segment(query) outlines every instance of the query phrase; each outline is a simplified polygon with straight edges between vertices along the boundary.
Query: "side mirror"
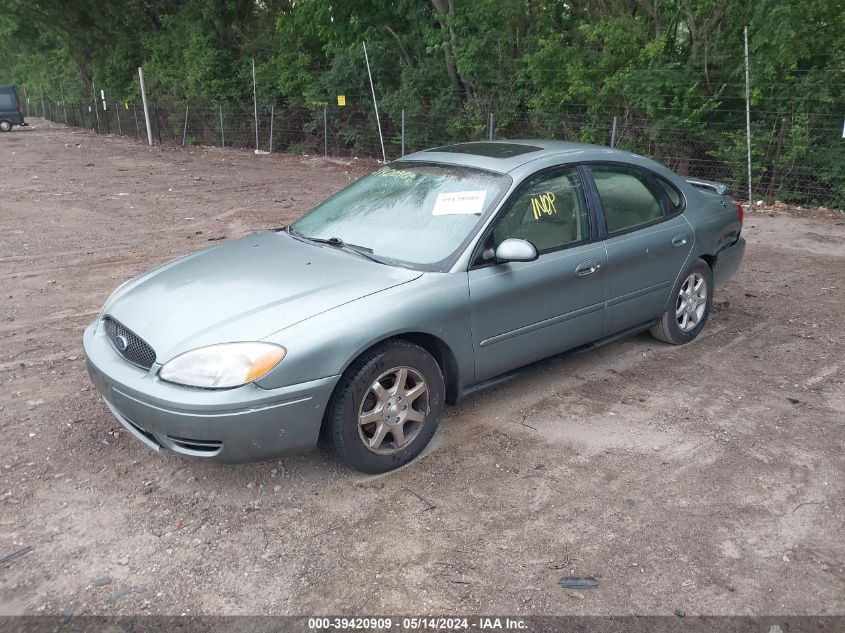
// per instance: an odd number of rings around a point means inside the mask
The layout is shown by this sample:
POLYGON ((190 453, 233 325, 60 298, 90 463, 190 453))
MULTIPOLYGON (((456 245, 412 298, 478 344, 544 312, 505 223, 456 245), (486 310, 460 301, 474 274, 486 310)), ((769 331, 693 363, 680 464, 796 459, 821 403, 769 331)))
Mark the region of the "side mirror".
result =
POLYGON ((533 244, 525 240, 513 238, 510 238, 503 241, 497 248, 495 252, 496 258, 503 262, 527 262, 536 260, 539 257, 537 251, 533 244))

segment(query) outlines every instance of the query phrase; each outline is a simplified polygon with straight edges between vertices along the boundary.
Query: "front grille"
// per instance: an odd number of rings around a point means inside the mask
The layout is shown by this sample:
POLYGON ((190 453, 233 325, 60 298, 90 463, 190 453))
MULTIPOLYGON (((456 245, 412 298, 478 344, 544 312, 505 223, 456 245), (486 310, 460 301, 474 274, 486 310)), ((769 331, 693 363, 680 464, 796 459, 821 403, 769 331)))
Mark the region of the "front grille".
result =
POLYGON ((121 324, 110 317, 105 317, 104 321, 106 334, 116 351, 128 361, 144 369, 150 369, 156 360, 156 355, 151 346, 138 336, 121 324))

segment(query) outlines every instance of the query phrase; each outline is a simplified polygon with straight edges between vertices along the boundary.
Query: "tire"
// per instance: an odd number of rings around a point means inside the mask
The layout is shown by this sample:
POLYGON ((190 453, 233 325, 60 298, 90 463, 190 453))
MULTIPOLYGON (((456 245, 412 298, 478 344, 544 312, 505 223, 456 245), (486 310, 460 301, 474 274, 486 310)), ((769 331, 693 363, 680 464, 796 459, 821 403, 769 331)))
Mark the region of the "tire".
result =
POLYGON ((441 370, 434 358, 422 348, 406 341, 394 340, 380 345, 365 353, 350 366, 341 378, 327 406, 324 421, 329 440, 340 459, 353 469, 369 474, 382 473, 403 466, 419 455, 434 435, 443 413, 445 388, 441 370), (399 379, 404 376, 402 388, 397 388, 399 379))
POLYGON ((10 121, 6 120, 0 120, 0 131, 4 132, 8 132, 12 130, 12 124, 10 121))
POLYGON ((657 339, 670 344, 681 345, 688 343, 695 339, 703 329, 711 311, 713 300, 713 280, 711 268, 703 261, 699 259, 682 274, 677 285, 673 290, 669 306, 660 319, 649 331, 657 339), (690 283, 694 284, 693 289, 694 293, 690 294, 690 283), (704 283, 703 290, 698 284, 704 283))

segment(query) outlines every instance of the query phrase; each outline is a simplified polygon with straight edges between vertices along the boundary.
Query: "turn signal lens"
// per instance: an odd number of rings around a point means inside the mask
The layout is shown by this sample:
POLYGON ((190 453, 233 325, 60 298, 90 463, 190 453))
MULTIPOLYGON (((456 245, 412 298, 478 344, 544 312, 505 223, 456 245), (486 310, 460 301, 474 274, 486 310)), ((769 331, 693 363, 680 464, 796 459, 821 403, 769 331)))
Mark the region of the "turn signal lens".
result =
POLYGON ((267 352, 258 358, 251 366, 246 376, 246 382, 252 382, 264 376, 277 365, 284 358, 285 354, 284 348, 278 347, 267 352))

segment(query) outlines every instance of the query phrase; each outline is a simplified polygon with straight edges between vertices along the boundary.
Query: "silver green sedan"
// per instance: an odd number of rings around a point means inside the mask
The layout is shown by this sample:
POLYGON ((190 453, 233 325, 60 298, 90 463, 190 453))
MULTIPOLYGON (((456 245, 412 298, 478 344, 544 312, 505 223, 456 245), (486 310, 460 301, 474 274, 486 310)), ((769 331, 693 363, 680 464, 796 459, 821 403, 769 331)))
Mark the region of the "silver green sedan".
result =
POLYGON ((83 336, 89 374, 110 410, 130 433, 156 451, 163 449, 190 458, 224 462, 261 460, 313 449, 322 433, 345 463, 373 474, 399 467, 416 457, 435 434, 444 407, 510 373, 541 360, 647 329, 661 341, 679 345, 694 340, 706 324, 715 289, 738 269, 744 253, 743 211, 719 182, 686 179, 642 156, 597 146, 547 141, 503 141, 452 145, 414 153, 356 181, 285 228, 263 232, 184 257, 126 282, 114 292, 83 336))

